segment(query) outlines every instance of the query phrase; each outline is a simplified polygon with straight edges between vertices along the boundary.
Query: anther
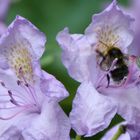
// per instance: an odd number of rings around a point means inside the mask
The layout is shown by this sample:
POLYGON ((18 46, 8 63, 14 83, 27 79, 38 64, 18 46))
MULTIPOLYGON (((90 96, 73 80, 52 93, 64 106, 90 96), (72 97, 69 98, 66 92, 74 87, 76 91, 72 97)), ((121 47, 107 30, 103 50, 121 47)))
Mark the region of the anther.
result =
POLYGON ((11 99, 10 98, 10 102, 14 104, 15 105, 19 105, 14 98, 13 99, 12 93, 9 89, 8 92, 8 93, 11 99))
POLYGON ((24 86, 29 87, 29 84, 27 83, 24 84, 26 85, 24 86))
POLYGON ((15 102, 11 99, 10 98, 10 102, 14 104, 15 105, 16 105, 15 102))
POLYGON ((19 69, 19 73, 22 77, 23 74, 23 71, 21 66, 19 69))
POLYGON ((19 72, 22 72, 22 67, 20 67, 19 70, 19 72))
POLYGON ((12 92, 9 90, 8 89, 8 93, 10 97, 12 96, 12 92))
POLYGON ((17 80, 17 84, 20 85, 21 85, 21 81, 19 80, 17 80))
POLYGON ((3 87, 5 87, 4 81, 3 83, 2 81, 0 82, 3 87))

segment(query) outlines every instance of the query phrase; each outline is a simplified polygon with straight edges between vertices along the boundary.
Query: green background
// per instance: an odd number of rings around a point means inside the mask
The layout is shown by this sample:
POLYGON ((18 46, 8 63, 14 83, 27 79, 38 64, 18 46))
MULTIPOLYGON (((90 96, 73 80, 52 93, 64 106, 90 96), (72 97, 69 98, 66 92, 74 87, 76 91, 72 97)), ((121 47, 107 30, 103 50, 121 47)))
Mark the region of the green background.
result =
MULTIPOLYGON (((70 28, 71 33, 83 33, 85 29, 89 24, 91 22, 91 18, 93 14, 101 11, 112 1, 106 0, 15 0, 18 2, 13 2, 11 6, 10 7, 6 21, 7 25, 14 19, 16 15, 20 15, 26 18, 32 22, 35 25, 43 32, 46 34, 47 38, 46 50, 41 60, 42 68, 46 70, 48 72, 52 74, 65 85, 66 89, 69 91, 70 95, 68 98, 61 102, 61 104, 63 108, 67 114, 71 111, 72 100, 76 92, 77 86, 78 88, 79 83, 70 78, 66 70, 62 64, 61 61, 61 50, 57 44, 55 39, 58 32, 62 30, 66 26, 70 28)), ((83 138, 83 140, 99 140, 101 137, 105 132, 104 130, 103 132, 91 138, 83 138)), ((118 116, 117 116, 113 119, 111 126, 121 121, 122 119, 118 116)), ((119 0, 118 3, 124 5, 128 5, 128 0, 119 0)), ((72 131, 70 136, 74 137, 74 132, 72 131)))

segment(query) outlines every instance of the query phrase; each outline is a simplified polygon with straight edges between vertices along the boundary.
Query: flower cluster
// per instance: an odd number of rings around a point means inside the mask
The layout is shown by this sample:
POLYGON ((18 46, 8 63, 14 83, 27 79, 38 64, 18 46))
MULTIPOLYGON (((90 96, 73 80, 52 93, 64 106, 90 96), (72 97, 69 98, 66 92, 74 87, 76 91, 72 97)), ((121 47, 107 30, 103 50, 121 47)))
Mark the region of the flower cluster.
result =
POLYGON ((139 59, 134 52, 132 56, 132 42, 134 42, 134 26, 135 21, 134 17, 127 14, 120 9, 117 5, 116 0, 114 0, 104 11, 98 14, 93 15, 91 24, 89 25, 85 31, 85 34, 70 34, 68 28, 66 28, 57 35, 57 41, 62 49, 62 61, 64 65, 67 69, 70 76, 81 83, 78 89, 75 97, 73 103, 73 107, 70 116, 72 127, 78 135, 83 135, 86 137, 92 136, 108 127, 112 119, 116 113, 122 116, 126 121, 125 129, 127 130, 130 135, 132 140, 139 140, 140 138, 139 132, 140 124, 139 125, 140 113, 139 103, 140 95, 139 93, 140 77, 139 59))
POLYGON ((117 4, 117 0, 114 0, 105 10, 100 13, 93 15, 91 23, 86 29, 84 34, 70 34, 68 28, 64 28, 57 36, 56 39, 62 50, 62 61, 70 76, 77 81, 81 83, 77 90, 77 92, 73 101, 72 109, 68 118, 64 111, 60 107, 59 102, 64 99, 69 95, 64 86, 53 76, 42 70, 39 61, 45 49, 46 37, 39 29, 26 19, 20 16, 16 16, 15 20, 7 27, 4 23, 4 19, 9 6, 11 2, 10 0, 1 0, 0 3, 0 83, 0 140, 70 140, 70 129, 73 128, 77 134, 77 140, 81 136, 90 137, 107 128, 116 114, 118 114, 126 121, 117 125, 107 132, 101 140, 140 140, 140 102, 140 58, 138 57, 140 53, 139 46, 139 24, 137 12, 139 3, 135 0, 133 6, 136 11, 129 9, 128 14, 119 8, 117 4))
POLYGON ((46 39, 45 35, 41 32, 33 25, 27 20, 21 16, 17 16, 16 18, 1 36, 0 41, 0 104, 0 140, 53 140, 69 140, 70 123, 68 118, 61 108, 58 103, 60 101, 68 96, 68 93, 62 84, 53 77, 41 69, 40 66, 39 60, 43 53, 45 48, 46 39))

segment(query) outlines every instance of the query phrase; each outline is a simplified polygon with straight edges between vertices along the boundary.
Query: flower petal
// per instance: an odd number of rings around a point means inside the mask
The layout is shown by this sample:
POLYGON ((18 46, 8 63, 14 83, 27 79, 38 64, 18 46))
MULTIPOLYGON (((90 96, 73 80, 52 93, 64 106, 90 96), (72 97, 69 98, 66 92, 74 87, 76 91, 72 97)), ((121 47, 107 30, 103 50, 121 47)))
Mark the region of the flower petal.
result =
MULTIPOLYGON (((130 16, 123 13, 119 8, 116 3, 116 0, 114 0, 111 5, 110 5, 102 12, 98 14, 94 15, 93 14, 92 22, 87 29, 86 28, 85 34, 89 36, 95 34, 99 42, 98 47, 102 47, 100 48, 103 49, 105 48, 103 44, 99 43, 102 42, 108 45, 109 46, 115 45, 115 47, 118 47, 125 52, 127 51, 127 47, 129 46, 133 39, 133 33, 131 27, 132 21, 134 21, 134 19, 130 17, 130 16)), ((91 40, 91 36, 90 39, 88 40, 91 40)))
POLYGON ((105 129, 110 123, 112 119, 116 113, 117 112, 117 108, 116 104, 112 102, 112 100, 108 97, 102 95, 97 92, 91 83, 86 82, 82 84, 81 85, 79 88, 75 98, 73 102, 73 108, 70 114, 70 118, 72 126, 72 127, 77 133, 79 135, 91 136, 105 129))
POLYGON ((113 99, 114 99, 116 103, 117 101, 118 107, 118 112, 128 123, 137 124, 138 124, 140 117, 140 112, 139 99, 140 101, 139 87, 135 85, 134 87, 128 87, 114 88, 110 88, 102 89, 102 92, 100 89, 100 93, 101 92, 107 96, 108 96, 113 99))
MULTIPOLYGON (((88 79, 90 76, 88 65, 88 60, 92 54, 93 53, 92 48, 85 36, 80 34, 76 34, 70 35, 68 30, 66 27, 64 30, 60 32, 57 36, 57 41, 62 49, 62 61, 65 66, 68 70, 69 74, 76 80, 80 82, 88 79)), ((94 62, 94 59, 93 60, 94 62)))
POLYGON ((45 103, 42 109, 42 113, 37 117, 34 120, 31 124, 31 127, 27 128, 24 132, 23 130, 23 135, 24 139, 30 139, 32 138, 36 140, 45 140, 43 139, 49 140, 53 139, 54 140, 70 140, 69 135, 70 129, 70 125, 68 117, 65 114, 59 106, 58 104, 53 102, 54 101, 48 101, 50 102, 45 102, 45 103))
POLYGON ((127 10, 131 15, 132 13, 132 15, 135 19, 134 26, 135 34, 134 39, 129 49, 129 53, 135 55, 140 56, 140 51, 139 46, 140 42, 139 38, 140 34, 140 27, 139 29, 140 21, 140 12, 139 14, 140 1, 138 0, 132 0, 134 1, 130 1, 130 7, 124 10, 127 10))
POLYGON ((6 66, 12 68, 15 72, 18 78, 20 78, 19 71, 20 68, 22 68, 22 71, 25 77, 28 81, 32 80, 33 82, 33 76, 34 70, 35 72, 38 67, 40 70, 40 67, 38 63, 38 60, 41 56, 45 48, 44 46, 46 40, 44 34, 42 33, 28 21, 25 19, 19 16, 16 17, 16 18, 8 28, 7 32, 4 34, 2 36, 0 40, 0 52, 1 50, 0 59, 1 57, 0 63, 4 64, 0 67, 5 67, 6 69, 6 66))
POLYGON ((128 124, 127 127, 127 131, 129 132, 131 139, 132 140, 139 140, 140 136, 140 125, 138 124, 128 124))
POLYGON ((24 140, 24 139, 21 134, 21 133, 18 128, 17 128, 13 126, 11 127, 10 128, 6 130, 5 134, 2 136, 0 136, 0 139, 3 140, 7 140, 11 139, 18 140, 24 140))
POLYGON ((37 59, 39 59, 42 55, 45 49, 46 37, 44 33, 39 31, 40 30, 36 28, 38 27, 36 27, 30 22, 24 18, 20 16, 16 16, 16 19, 11 24, 8 29, 9 29, 9 35, 11 31, 12 32, 15 32, 16 35, 18 31, 22 37, 26 39, 30 43, 33 50, 37 59))
POLYGON ((1 125, 0 124, 0 129, 4 129, 2 130, 4 131, 0 132, 0 139, 6 140, 13 139, 17 136, 27 140, 53 140, 70 140, 69 136, 70 128, 70 123, 68 118, 58 104, 51 100, 44 99, 44 103, 43 105, 41 114, 35 113, 22 114, 18 116, 12 120, 6 122, 4 121, 0 121, 1 125))
POLYGON ((66 90, 63 84, 60 82, 53 76, 44 71, 43 72, 42 71, 43 75, 41 79, 41 85, 40 85, 42 92, 46 94, 47 96, 55 99, 59 101, 64 99, 64 98, 68 97, 69 94, 66 90))

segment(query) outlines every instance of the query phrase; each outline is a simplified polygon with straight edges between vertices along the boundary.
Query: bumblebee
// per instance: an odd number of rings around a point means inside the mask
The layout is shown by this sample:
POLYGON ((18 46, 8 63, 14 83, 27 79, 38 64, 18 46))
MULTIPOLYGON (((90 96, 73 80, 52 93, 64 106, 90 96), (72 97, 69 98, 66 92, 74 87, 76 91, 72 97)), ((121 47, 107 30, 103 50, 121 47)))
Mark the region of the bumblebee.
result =
POLYGON ((128 67, 126 63, 126 56, 124 56, 124 55, 119 48, 113 46, 109 47, 106 45, 108 49, 104 55, 104 53, 99 51, 100 50, 96 50, 96 51, 98 54, 98 55, 101 59, 100 63, 99 64, 100 68, 105 71, 109 71, 110 70, 109 74, 107 74, 108 86, 110 82, 110 77, 112 78, 114 82, 118 82, 118 83, 122 80, 127 76, 129 72, 128 67), (110 69, 113 62, 116 58, 117 58, 114 68, 111 71, 110 69))

